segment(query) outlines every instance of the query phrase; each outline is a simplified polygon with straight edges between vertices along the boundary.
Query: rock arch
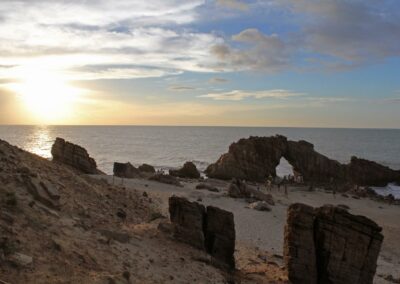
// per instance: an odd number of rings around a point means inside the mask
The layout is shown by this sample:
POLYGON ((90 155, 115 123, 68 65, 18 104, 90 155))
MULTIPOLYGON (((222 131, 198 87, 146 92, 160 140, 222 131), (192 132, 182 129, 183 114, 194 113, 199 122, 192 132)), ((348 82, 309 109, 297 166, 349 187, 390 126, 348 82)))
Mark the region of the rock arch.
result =
POLYGON ((324 183, 333 180, 337 182, 350 182, 362 185, 385 185, 390 182, 395 181, 400 181, 400 171, 395 171, 389 168, 373 162, 353 157, 350 164, 346 165, 342 164, 323 155, 315 151, 314 145, 306 141, 290 141, 286 137, 279 135, 269 137, 250 137, 231 144, 228 153, 223 154, 216 162, 208 167, 205 172, 208 177, 223 179, 229 179, 236 178, 253 181, 264 182, 269 175, 276 177, 276 168, 279 164, 281 158, 284 157, 293 167, 295 171, 301 174, 306 182, 319 182, 324 183))

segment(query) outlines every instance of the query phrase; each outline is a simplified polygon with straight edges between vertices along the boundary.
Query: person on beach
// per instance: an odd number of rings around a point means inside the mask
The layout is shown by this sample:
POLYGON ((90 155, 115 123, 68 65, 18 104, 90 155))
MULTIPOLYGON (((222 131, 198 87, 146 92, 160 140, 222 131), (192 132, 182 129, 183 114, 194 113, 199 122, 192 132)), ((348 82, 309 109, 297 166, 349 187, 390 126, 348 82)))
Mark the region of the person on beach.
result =
POLYGON ((281 182, 284 187, 284 192, 285 196, 288 196, 288 192, 287 188, 288 184, 288 180, 286 176, 284 176, 283 180, 281 181, 283 182, 281 182))
POLYGON ((270 192, 272 192, 272 177, 270 174, 269 176, 266 183, 267 190, 270 192))

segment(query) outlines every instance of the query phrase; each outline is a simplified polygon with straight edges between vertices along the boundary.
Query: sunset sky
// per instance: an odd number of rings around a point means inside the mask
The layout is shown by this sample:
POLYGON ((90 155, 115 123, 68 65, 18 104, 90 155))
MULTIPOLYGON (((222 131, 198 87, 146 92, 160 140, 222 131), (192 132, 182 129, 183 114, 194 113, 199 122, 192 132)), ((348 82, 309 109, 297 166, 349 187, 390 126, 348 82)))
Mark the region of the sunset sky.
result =
POLYGON ((112 0, 85 1, 81 0, 1 0, 0 9, 0 124, 107 124, 158 125, 213 125, 400 128, 400 0, 206 0, 112 0))

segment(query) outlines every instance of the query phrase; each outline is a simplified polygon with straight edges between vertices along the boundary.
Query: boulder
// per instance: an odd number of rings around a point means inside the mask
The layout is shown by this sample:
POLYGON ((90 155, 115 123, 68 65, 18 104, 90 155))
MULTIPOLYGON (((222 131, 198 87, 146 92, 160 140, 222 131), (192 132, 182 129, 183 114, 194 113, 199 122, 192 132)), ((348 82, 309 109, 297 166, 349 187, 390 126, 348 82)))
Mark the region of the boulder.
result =
POLYGON ((259 211, 271 211, 271 208, 270 208, 268 203, 264 201, 255 201, 257 202, 250 203, 247 207, 251 209, 253 209, 259 211))
POLYGON ((173 196, 169 198, 169 207, 170 219, 174 226, 174 237, 180 241, 187 243, 199 249, 204 250, 205 248, 205 240, 203 230, 203 226, 205 218, 205 207, 197 202, 189 202, 187 199, 180 197, 173 196))
POLYGON ((118 177, 123 178, 136 178, 140 177, 140 173, 139 170, 130 163, 129 162, 125 163, 114 162, 113 170, 113 174, 118 177))
POLYGON ((200 178, 200 174, 196 167, 194 163, 190 162, 186 162, 181 169, 175 170, 169 170, 169 174, 173 176, 184 178, 192 178, 197 179, 195 178, 200 178))
POLYGON ((197 202, 190 202, 185 198, 173 196, 169 198, 169 205, 170 219, 173 225, 173 234, 176 239, 191 245, 208 253, 212 256, 212 263, 218 267, 228 270, 234 269, 235 265, 234 257, 235 245, 235 236, 234 217, 232 213, 212 206, 205 207, 197 202))
POLYGON ((371 161, 360 159, 353 157, 349 164, 342 164, 319 153, 314 149, 314 145, 306 141, 290 141, 284 136, 277 135, 272 137, 250 137, 246 139, 241 139, 237 142, 230 145, 228 153, 222 155, 215 163, 208 166, 205 172, 208 177, 228 180, 234 178, 250 181, 263 182, 270 176, 276 177, 276 167, 279 165, 281 158, 285 158, 293 167, 293 171, 298 173, 303 176, 304 181, 314 183, 328 183, 333 182, 342 184, 353 183, 360 185, 380 186, 400 180, 400 171, 396 171, 371 161))
POLYGON ((205 231, 205 244, 207 252, 213 257, 214 264, 221 267, 229 270, 235 268, 235 261, 234 257, 235 245, 235 234, 234 217, 232 213, 213 206, 207 206, 207 213, 205 231))
POLYGON ((182 185, 176 177, 169 175, 161 173, 157 173, 155 174, 149 178, 149 180, 156 181, 158 182, 181 187, 182 185))
POLYGON ((150 165, 146 164, 143 164, 139 166, 138 169, 140 172, 149 173, 155 173, 156 171, 154 167, 150 165))
POLYGON ((371 220, 363 216, 353 215, 341 208, 329 205, 314 209, 309 206, 301 204, 293 204, 289 207, 287 222, 285 229, 285 236, 284 257, 288 272, 289 280, 294 283, 352 283, 356 284, 367 283, 373 283, 379 253, 383 239, 380 227, 371 220))
POLYGON ((51 153, 53 157, 53 161, 55 161, 66 164, 86 174, 102 174, 102 172, 97 169, 97 165, 95 160, 89 156, 88 152, 82 146, 76 145, 61 138, 57 138, 52 146, 51 153))
POLYGON ((196 189, 201 190, 205 189, 206 190, 213 192, 219 192, 218 188, 215 187, 211 185, 204 183, 199 183, 196 187, 196 189))

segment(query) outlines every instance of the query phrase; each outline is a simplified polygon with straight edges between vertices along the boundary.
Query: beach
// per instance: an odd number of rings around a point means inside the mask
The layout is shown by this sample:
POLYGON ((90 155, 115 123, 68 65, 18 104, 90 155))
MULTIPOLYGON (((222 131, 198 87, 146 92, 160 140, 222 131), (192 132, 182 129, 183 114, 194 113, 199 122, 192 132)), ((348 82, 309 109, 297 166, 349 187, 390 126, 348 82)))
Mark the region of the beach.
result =
POLYGON ((168 215, 168 198, 172 195, 182 196, 205 205, 212 205, 234 213, 235 227, 237 236, 236 251, 237 266, 242 269, 250 271, 260 269, 265 262, 275 262, 281 270, 283 266, 282 256, 283 252, 284 228, 286 221, 288 206, 293 203, 302 203, 317 207, 327 204, 347 206, 351 214, 367 216, 381 226, 384 239, 378 262, 377 270, 374 283, 390 283, 383 278, 391 275, 395 278, 400 278, 400 247, 398 237, 400 233, 400 206, 375 201, 365 198, 354 198, 350 195, 346 197, 338 193, 334 195, 330 192, 320 189, 310 192, 307 187, 292 186, 288 187, 288 196, 284 194, 283 189, 273 188, 272 192, 268 192, 264 185, 259 185, 260 190, 272 194, 275 203, 270 212, 263 212, 247 208, 248 203, 243 199, 237 199, 226 196, 229 182, 211 179, 207 182, 220 189, 218 193, 195 189, 199 180, 184 180, 181 187, 169 185, 143 179, 121 179, 110 176, 97 176, 96 178, 105 179, 109 182, 131 189, 135 189, 146 192, 153 198, 159 201, 163 214, 168 215))

